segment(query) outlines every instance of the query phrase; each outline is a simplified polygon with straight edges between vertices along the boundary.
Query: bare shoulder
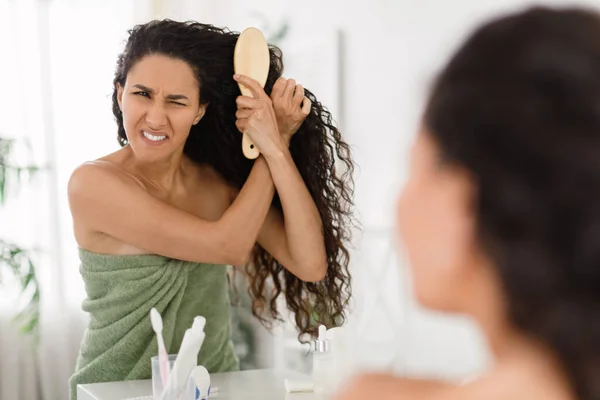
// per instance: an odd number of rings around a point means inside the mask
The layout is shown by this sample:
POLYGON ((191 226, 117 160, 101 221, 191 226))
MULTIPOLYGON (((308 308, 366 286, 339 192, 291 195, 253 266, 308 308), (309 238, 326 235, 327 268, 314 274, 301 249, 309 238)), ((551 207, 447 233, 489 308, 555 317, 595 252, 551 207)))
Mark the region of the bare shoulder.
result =
POLYGON ((117 180, 123 183, 134 185, 140 185, 140 183, 133 174, 129 173, 124 166, 124 162, 128 155, 128 148, 123 148, 108 155, 95 160, 85 162, 76 168, 69 179, 68 190, 69 195, 76 193, 81 189, 87 186, 94 186, 117 180))
POLYGON ((72 216, 76 223, 80 221, 88 212, 91 206, 93 208, 95 203, 94 199, 109 197, 115 198, 132 190, 137 191, 141 190, 147 192, 143 183, 127 170, 124 166, 124 161, 128 155, 126 147, 99 159, 85 162, 76 168, 72 173, 68 182, 67 189, 67 194, 72 216))
POLYGON ((533 399, 556 400, 575 400, 576 396, 572 392, 565 377, 558 373, 556 369, 536 363, 521 360, 517 362, 512 362, 496 365, 487 373, 475 379, 463 384, 455 384, 442 381, 411 379, 399 377, 389 374, 364 374, 353 379, 334 400, 357 400, 367 398, 372 398, 380 400, 408 399, 419 400, 478 400, 533 399))
POLYGON ((138 253, 143 252, 131 246, 127 246, 99 231, 96 226, 97 218, 103 218, 108 221, 106 210, 122 199, 138 196, 148 196, 141 183, 119 166, 107 160, 95 160, 83 163, 73 171, 67 185, 68 202, 72 218, 74 236, 79 246, 88 250, 103 253, 113 254, 128 253, 138 253))
POLYGON ((87 161, 76 168, 73 172, 68 182, 68 195, 70 199, 80 194, 94 183, 100 183, 108 179, 116 179, 117 175, 113 169, 108 167, 105 163, 96 161, 87 161))
POLYGON ((356 400, 368 398, 376 398, 380 400, 399 400, 408 398, 416 400, 449 400, 456 386, 444 382, 438 381, 422 380, 403 378, 388 374, 379 373, 377 374, 372 373, 362 375, 355 377, 335 399, 338 400, 356 400))
POLYGON ((136 182, 132 175, 126 173, 117 166, 105 160, 94 160, 85 162, 76 168, 72 173, 68 183, 68 195, 70 199, 74 196, 81 194, 85 191, 91 190, 93 191, 102 190, 103 185, 119 183, 127 185, 136 185, 136 182))
POLYGON ((498 393, 504 396, 494 398, 517 398, 559 400, 572 400, 576 399, 569 386, 567 378, 552 358, 541 357, 534 360, 525 358, 517 359, 497 365, 490 374, 465 386, 474 395, 469 398, 474 398, 479 395, 498 393))

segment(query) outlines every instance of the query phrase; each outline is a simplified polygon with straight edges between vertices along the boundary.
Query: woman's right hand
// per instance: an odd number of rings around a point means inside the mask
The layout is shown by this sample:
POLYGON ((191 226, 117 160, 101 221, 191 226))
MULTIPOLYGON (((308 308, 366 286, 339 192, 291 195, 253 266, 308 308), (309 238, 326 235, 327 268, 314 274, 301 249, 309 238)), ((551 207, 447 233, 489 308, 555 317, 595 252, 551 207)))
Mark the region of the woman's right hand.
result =
POLYGON ((288 147, 293 136, 298 130, 310 112, 312 103, 305 95, 304 89, 302 85, 296 84, 296 80, 279 77, 275 83, 270 96, 277 120, 280 133, 288 147))
POLYGON ((288 147, 279 132, 276 117, 271 100, 259 83, 255 80, 249 77, 242 75, 234 75, 235 80, 249 89, 252 93, 253 97, 245 96, 239 96, 236 100, 238 108, 236 115, 237 120, 236 125, 240 132, 247 134, 257 147, 260 152, 267 158, 283 151, 288 147))

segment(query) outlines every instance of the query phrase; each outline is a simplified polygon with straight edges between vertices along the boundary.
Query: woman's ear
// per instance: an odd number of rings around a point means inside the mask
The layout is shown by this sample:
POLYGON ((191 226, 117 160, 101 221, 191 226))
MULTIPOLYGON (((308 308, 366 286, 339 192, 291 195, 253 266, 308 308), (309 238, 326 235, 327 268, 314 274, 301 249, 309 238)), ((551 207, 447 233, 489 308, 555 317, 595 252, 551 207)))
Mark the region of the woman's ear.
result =
POLYGON ((122 87, 120 83, 116 83, 117 96, 117 100, 119 107, 122 113, 122 102, 123 92, 124 88, 122 87))
POLYGON ((193 125, 195 125, 201 120, 205 113, 208 106, 208 103, 204 103, 199 106, 198 112, 196 117, 194 120, 193 125))

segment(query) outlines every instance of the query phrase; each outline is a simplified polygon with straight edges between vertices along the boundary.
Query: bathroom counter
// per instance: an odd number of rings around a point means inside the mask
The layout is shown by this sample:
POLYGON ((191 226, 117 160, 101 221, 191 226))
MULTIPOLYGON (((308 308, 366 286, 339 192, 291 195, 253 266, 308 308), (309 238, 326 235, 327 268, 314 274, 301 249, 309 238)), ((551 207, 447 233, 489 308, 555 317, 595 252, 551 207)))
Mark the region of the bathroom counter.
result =
MULTIPOLYGON (((210 397, 219 400, 235 400, 239 399, 252 400, 313 400, 319 398, 314 393, 286 393, 284 386, 284 379, 307 379, 308 377, 300 373, 289 371, 281 372, 273 370, 249 370, 245 371, 211 374, 211 386, 218 388, 218 393, 210 397)), ((77 400, 152 400, 152 389, 151 380, 139 380, 137 381, 113 382, 78 385, 77 390, 77 400)))

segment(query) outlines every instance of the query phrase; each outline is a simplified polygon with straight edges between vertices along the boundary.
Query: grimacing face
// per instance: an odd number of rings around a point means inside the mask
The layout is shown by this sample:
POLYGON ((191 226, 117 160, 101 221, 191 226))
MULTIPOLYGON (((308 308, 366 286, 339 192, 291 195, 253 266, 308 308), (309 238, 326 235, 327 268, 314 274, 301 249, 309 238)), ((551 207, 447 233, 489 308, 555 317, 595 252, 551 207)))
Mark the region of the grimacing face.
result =
POLYGON ((123 121, 129 144, 137 156, 147 161, 163 159, 184 146, 192 126, 198 123, 204 114, 206 106, 199 103, 199 84, 191 68, 185 61, 158 54, 152 54, 144 57, 133 65, 128 74, 124 87, 118 86, 117 99, 123 115, 123 121))
POLYGON ((473 192, 471 181, 463 170, 440 162, 437 145, 424 129, 418 136, 411 150, 408 179, 397 202, 397 229, 410 263, 415 294, 419 302, 426 307, 443 311, 463 311, 461 296, 467 291, 475 257, 476 239, 476 226, 472 208, 473 192))

